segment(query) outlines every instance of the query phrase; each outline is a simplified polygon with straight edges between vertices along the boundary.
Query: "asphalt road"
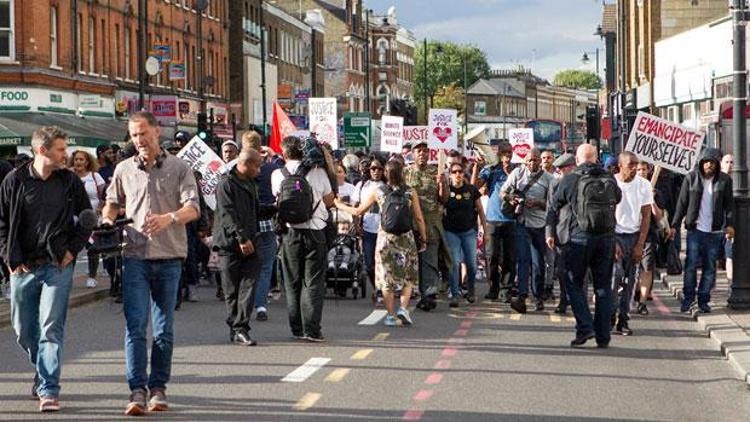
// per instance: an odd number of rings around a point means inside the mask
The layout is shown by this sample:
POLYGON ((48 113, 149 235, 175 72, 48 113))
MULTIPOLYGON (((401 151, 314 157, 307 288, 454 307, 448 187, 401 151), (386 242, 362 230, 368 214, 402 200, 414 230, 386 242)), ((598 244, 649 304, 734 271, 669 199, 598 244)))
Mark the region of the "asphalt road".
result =
MULTIPOLYGON (((665 295, 659 295, 665 306, 652 305, 649 317, 633 317, 634 337, 613 337, 610 349, 571 349, 568 345, 574 334, 572 321, 547 312, 513 316, 505 305, 486 303, 450 310, 444 302, 434 313, 414 312, 414 326, 388 328, 381 325, 357 325, 373 311, 369 300, 327 300, 324 312, 324 333, 329 341, 321 345, 291 340, 282 299, 271 304, 268 323, 254 322, 253 334, 261 343, 254 349, 229 344, 222 303, 213 298, 211 289, 203 288, 200 302, 187 304, 178 313, 173 375, 168 391, 172 409, 157 418, 173 420, 210 420, 297 421, 342 420, 539 421, 581 421, 600 420, 747 421, 750 414, 750 391, 688 317, 676 312, 677 303, 665 295), (320 368, 288 382, 307 369, 298 369, 313 357, 320 368)), ((123 321, 121 307, 107 301, 72 311, 67 326, 61 414, 41 416, 29 394, 32 369, 17 346, 11 330, 0 331, 0 419, 111 420, 120 418, 129 394, 124 376, 123 321)))

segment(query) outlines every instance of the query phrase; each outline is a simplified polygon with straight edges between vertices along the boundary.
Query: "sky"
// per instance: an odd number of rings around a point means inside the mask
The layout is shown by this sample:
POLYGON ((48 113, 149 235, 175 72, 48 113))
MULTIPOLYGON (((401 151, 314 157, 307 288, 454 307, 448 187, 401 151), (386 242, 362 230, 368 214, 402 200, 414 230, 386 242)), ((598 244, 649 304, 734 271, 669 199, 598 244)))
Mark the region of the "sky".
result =
POLYGON ((397 18, 401 25, 411 30, 420 42, 424 38, 476 45, 486 53, 490 66, 494 69, 506 69, 522 65, 542 77, 552 80, 556 72, 567 69, 582 69, 596 71, 595 53, 597 46, 600 50, 600 78, 604 76, 604 44, 598 37, 593 35, 597 26, 601 22, 602 0, 364 0, 364 7, 372 9, 378 14, 384 14, 390 6, 395 6, 397 18), (586 51, 591 59, 589 65, 582 65, 581 58, 586 51))

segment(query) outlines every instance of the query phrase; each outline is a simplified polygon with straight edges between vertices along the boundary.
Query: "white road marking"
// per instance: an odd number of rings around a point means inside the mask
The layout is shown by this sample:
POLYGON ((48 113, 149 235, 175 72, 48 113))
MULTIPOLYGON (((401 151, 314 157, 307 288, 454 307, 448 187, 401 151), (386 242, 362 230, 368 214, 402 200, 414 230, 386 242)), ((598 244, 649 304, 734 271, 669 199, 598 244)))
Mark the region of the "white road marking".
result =
POLYGON ((310 359, 302 365, 280 380, 283 382, 303 382, 332 360, 329 358, 324 358, 316 357, 310 359))
POLYGON ((374 325, 380 322, 386 315, 388 311, 380 309, 382 310, 373 310, 371 314, 359 322, 358 325, 374 325))

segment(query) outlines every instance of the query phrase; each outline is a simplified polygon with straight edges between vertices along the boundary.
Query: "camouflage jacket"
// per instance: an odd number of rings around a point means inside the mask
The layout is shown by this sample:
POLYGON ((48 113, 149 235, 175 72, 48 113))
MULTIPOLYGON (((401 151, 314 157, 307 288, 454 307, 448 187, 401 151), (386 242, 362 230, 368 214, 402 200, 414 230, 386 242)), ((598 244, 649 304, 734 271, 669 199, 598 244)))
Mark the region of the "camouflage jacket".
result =
POLYGON ((420 170, 414 166, 410 166, 404 169, 404 179, 407 186, 416 190, 418 194, 420 205, 428 231, 433 227, 438 226, 442 226, 442 205, 439 201, 438 194, 438 185, 436 181, 437 169, 435 166, 429 166, 424 170, 420 170))

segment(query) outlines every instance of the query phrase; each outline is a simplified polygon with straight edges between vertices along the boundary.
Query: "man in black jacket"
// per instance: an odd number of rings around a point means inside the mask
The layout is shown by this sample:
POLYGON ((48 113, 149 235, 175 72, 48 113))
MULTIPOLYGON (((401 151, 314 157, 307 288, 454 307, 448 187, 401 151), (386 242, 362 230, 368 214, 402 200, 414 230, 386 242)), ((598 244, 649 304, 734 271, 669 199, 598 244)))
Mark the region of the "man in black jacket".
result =
MULTIPOLYGON (((59 411, 59 380, 61 371, 64 327, 72 282, 75 257, 84 246, 91 232, 91 224, 88 228, 74 222, 86 210, 92 213, 88 196, 80 179, 66 168, 67 135, 56 127, 41 127, 32 136, 33 161, 13 170, 0 185, 0 252, 11 271, 12 296, 11 301, 11 320, 20 344, 37 370, 31 395, 40 399, 40 411, 59 411)), ((91 214, 94 226, 96 222, 95 214, 91 214)))
POLYGON ((699 311, 703 313, 710 312, 710 291, 714 283, 716 272, 715 263, 718 258, 724 237, 731 240, 734 236, 734 205, 732 180, 730 176, 719 171, 722 152, 714 148, 705 148, 696 168, 684 178, 671 225, 670 237, 673 238, 683 219, 685 219, 685 227, 688 231, 683 290, 684 297, 680 312, 689 311, 696 297, 697 266, 702 263, 702 274, 697 294, 699 311))
POLYGON ((235 167, 219 182, 216 192, 217 205, 214 223, 214 246, 219 248, 222 273, 221 277, 228 314, 227 323, 230 328, 230 341, 241 345, 252 346, 257 344, 249 334, 250 327, 249 323, 254 304, 254 290, 260 267, 260 263, 256 251, 258 231, 258 215, 259 207, 257 186, 254 180, 258 175, 262 161, 260 154, 255 149, 246 149, 240 154, 235 167))

